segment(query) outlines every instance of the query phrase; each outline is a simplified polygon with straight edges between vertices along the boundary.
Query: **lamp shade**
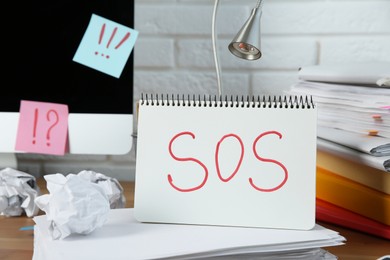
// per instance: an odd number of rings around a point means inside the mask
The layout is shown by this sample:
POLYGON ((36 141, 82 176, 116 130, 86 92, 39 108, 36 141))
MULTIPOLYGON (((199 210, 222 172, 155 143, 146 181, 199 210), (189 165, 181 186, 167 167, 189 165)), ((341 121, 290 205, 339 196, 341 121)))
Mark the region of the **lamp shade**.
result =
POLYGON ((260 48, 260 19, 262 13, 260 9, 256 7, 257 8, 253 8, 250 16, 246 22, 229 45, 228 47, 231 53, 240 58, 248 60, 255 60, 259 59, 262 55, 260 48))

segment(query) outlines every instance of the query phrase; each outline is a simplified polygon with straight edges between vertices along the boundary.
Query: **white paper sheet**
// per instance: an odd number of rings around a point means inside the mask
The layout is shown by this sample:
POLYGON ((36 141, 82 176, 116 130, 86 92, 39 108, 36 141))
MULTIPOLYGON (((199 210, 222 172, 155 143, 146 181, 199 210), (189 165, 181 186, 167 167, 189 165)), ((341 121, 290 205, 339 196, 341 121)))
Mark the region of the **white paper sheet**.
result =
POLYGON ((322 247, 344 245, 345 238, 336 232, 318 225, 309 231, 295 230, 248 228, 213 226, 140 223, 133 218, 133 209, 125 209, 114 209, 110 211, 108 220, 104 226, 87 235, 74 234, 62 240, 53 240, 49 232, 49 222, 45 215, 34 217, 35 224, 34 235, 34 249, 33 260, 63 260, 92 259, 97 260, 104 259, 127 260, 169 258, 190 259, 194 257, 200 258, 221 255, 226 255, 256 253, 257 255, 274 253, 280 255, 284 253, 290 253, 295 250, 316 249, 322 247))
POLYGON ((330 141, 322 138, 317 138, 317 143, 318 149, 320 149, 344 158, 349 159, 358 163, 364 164, 375 168, 380 170, 390 172, 390 156, 383 156, 379 157, 370 155, 366 153, 362 152, 356 150, 330 141))
POLYGON ((370 136, 366 134, 360 134, 353 132, 346 131, 341 129, 337 129, 329 127, 325 127, 321 126, 323 127, 318 127, 317 132, 318 137, 340 144, 371 155, 376 156, 390 156, 390 138, 387 138, 375 136, 370 136))
POLYGON ((390 77, 390 62, 366 62, 358 63, 354 62, 352 63, 326 64, 307 66, 302 67, 299 72, 299 78, 303 80, 315 81, 328 82, 340 83, 359 84, 364 84, 373 85, 377 84, 377 81, 381 79, 386 77, 390 77))

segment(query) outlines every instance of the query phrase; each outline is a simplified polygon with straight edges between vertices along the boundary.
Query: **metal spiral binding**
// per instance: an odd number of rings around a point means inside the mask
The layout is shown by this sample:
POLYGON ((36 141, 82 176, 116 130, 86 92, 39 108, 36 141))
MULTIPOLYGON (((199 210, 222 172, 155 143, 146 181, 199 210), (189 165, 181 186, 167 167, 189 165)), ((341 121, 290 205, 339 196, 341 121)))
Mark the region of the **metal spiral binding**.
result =
POLYGON ((312 96, 301 96, 297 95, 289 96, 272 96, 268 95, 258 96, 247 96, 229 95, 222 96, 210 95, 197 95, 184 95, 165 94, 167 95, 150 94, 150 95, 142 93, 141 95, 140 104, 150 106, 167 106, 190 107, 230 107, 253 108, 274 108, 297 109, 310 109, 315 107, 312 96))

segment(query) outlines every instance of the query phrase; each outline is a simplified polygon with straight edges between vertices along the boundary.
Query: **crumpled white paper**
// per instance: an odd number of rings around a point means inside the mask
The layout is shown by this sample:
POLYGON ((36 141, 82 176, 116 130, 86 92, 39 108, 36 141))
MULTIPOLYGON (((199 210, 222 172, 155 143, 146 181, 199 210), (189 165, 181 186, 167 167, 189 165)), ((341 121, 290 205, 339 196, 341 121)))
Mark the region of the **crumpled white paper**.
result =
POLYGON ((376 81, 376 83, 378 86, 385 87, 389 87, 390 85, 390 77, 384 77, 386 78, 382 78, 376 81))
POLYGON ((38 214, 39 210, 34 201, 36 197, 40 195, 40 190, 37 185, 35 177, 27 173, 10 168, 5 168, 0 171, 0 215, 11 216, 20 216, 25 212, 28 217, 32 217, 38 214))
POLYGON ((50 231, 53 239, 63 239, 74 233, 85 235, 104 225, 108 218, 110 207, 109 199, 103 188, 84 177, 73 174, 65 175, 58 173, 43 176, 47 182, 48 194, 43 195, 36 198, 35 202, 40 209, 46 212, 47 219, 51 222, 50 231))
POLYGON ((78 173, 79 174, 77 175, 86 180, 88 180, 99 185, 105 192, 109 199, 111 209, 120 208, 124 208, 125 206, 126 200, 123 191, 123 189, 119 182, 114 178, 109 177, 104 175, 104 174, 88 170, 85 170, 78 173))

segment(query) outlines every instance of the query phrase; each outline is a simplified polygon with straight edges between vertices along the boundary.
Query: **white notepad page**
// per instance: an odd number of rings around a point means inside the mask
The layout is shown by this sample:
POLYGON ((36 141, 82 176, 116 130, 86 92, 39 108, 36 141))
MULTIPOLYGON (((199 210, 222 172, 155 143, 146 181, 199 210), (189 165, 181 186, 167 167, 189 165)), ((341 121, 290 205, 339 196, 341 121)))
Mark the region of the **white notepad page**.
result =
POLYGON ((139 101, 137 155, 135 189, 135 216, 138 221, 149 222, 195 224, 296 229, 310 230, 315 224, 316 125, 317 112, 315 106, 308 101, 278 100, 268 102, 247 101, 177 100, 146 100, 139 101))

